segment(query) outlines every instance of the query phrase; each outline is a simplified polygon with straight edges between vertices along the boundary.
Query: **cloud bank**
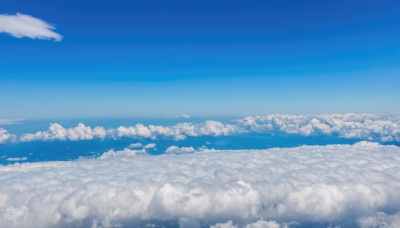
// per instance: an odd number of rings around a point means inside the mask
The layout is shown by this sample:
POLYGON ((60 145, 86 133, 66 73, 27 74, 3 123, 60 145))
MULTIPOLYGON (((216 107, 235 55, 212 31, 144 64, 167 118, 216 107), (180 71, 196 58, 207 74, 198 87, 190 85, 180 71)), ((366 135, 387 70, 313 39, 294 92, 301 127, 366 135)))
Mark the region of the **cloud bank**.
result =
POLYGON ((350 113, 346 114, 309 115, 281 115, 281 114, 262 116, 248 117, 240 121, 243 126, 249 131, 260 132, 278 131, 290 134, 298 134, 306 136, 315 135, 335 135, 346 138, 354 138, 371 140, 388 141, 395 141, 400 142, 400 114, 357 114, 350 113))
POLYGON ((38 140, 50 141, 53 140, 85 140, 111 138, 120 138, 124 137, 133 138, 145 138, 156 139, 162 137, 169 137, 179 141, 190 137, 213 136, 225 136, 246 133, 274 133, 279 132, 287 134, 294 134, 306 136, 328 135, 338 137, 377 141, 384 142, 400 142, 400 114, 351 114, 309 115, 283 115, 279 114, 264 116, 254 116, 248 117, 238 120, 233 124, 227 124, 217 121, 206 121, 202 123, 191 123, 189 122, 179 123, 173 126, 164 126, 136 124, 135 126, 121 126, 115 129, 107 129, 99 126, 93 128, 86 126, 82 123, 73 128, 65 128, 58 123, 51 124, 47 131, 42 131, 21 135, 20 140, 24 142, 38 140))
POLYGON ((105 130, 105 128, 97 126, 93 128, 86 126, 82 123, 73 128, 65 128, 61 125, 56 123, 50 125, 49 129, 46 131, 41 131, 31 134, 25 134, 21 136, 20 140, 24 142, 38 140, 48 141, 57 140, 74 140, 72 141, 80 140, 103 139, 106 137, 115 138, 127 137, 130 138, 148 138, 155 139, 159 137, 169 137, 178 140, 182 140, 189 136, 195 137, 204 136, 217 136, 234 134, 239 132, 236 126, 215 121, 207 121, 197 124, 193 123, 179 123, 173 126, 162 126, 150 125, 146 126, 142 124, 138 124, 130 127, 121 126, 116 129, 111 129, 105 130))
POLYGON ((0 14, 0 33, 7 33, 17 38, 27 37, 33 39, 52 39, 59 42, 62 38, 62 36, 52 30, 56 29, 50 24, 40 19, 32 17, 33 16, 18 13, 14 15, 0 14))
POLYGON ((376 143, 361 142, 353 145, 306 146, 286 149, 282 148, 263 150, 219 151, 207 153, 201 152, 179 155, 148 156, 144 153, 139 156, 114 151, 113 155, 98 158, 64 162, 27 163, 4 166, 0 166, 0 223, 6 227, 29 227, 33 225, 40 227, 146 227, 174 226, 187 227, 275 227, 293 224, 306 226, 313 225, 326 227, 331 224, 350 227, 383 224, 394 227, 399 227, 400 199, 400 148, 395 146, 382 146, 376 143))

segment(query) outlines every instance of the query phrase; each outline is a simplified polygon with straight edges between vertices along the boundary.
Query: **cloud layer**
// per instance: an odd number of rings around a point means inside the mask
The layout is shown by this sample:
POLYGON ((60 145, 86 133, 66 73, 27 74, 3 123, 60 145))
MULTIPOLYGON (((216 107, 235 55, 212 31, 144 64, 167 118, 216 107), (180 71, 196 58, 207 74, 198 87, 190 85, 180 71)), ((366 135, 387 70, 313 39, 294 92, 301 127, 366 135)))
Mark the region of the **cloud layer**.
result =
POLYGON ((282 115, 280 114, 264 116, 247 117, 240 121, 245 128, 249 131, 261 132, 278 131, 290 134, 298 134, 306 136, 313 135, 335 135, 346 138, 353 138, 384 141, 395 141, 400 142, 400 114, 357 114, 349 113, 347 114, 307 115, 282 115))
POLYGON ((60 41, 63 37, 61 35, 53 31, 54 30, 54 26, 40 19, 32 17, 33 16, 18 13, 14 15, 0 14, 0 33, 7 33, 15 37, 19 38, 26 37, 34 39, 52 39, 56 41, 60 41))
POLYGON ((97 159, 88 159, 66 162, 27 163, 4 166, 0 166, 0 223, 6 227, 28 227, 33 224, 40 227, 114 227, 121 226, 132 227, 143 226, 156 227, 162 225, 188 227, 210 226, 221 227, 276 227, 280 224, 320 225, 326 227, 330 224, 347 226, 381 224, 399 226, 400 200, 400 148, 395 146, 382 146, 375 143, 361 142, 354 145, 308 146, 285 149, 201 152, 179 155, 145 156, 136 156, 137 154, 114 151, 97 159))
POLYGON ((296 134, 305 136, 328 135, 346 138, 353 138, 365 140, 373 140, 383 142, 391 142, 395 141, 400 142, 400 114, 353 114, 312 115, 284 115, 278 114, 274 115, 247 117, 239 120, 232 124, 228 124, 217 121, 206 121, 202 123, 188 123, 190 122, 179 123, 173 126, 162 126, 138 124, 134 126, 121 126, 115 129, 106 129, 100 126, 92 128, 81 123, 73 128, 65 128, 58 123, 51 124, 48 130, 34 133, 25 134, 19 139, 22 141, 45 140, 87 140, 96 139, 129 137, 130 138, 147 138, 156 139, 162 137, 168 137, 178 140, 182 140, 188 137, 213 136, 222 136, 256 132, 259 133, 272 133, 281 132, 287 134, 296 134))

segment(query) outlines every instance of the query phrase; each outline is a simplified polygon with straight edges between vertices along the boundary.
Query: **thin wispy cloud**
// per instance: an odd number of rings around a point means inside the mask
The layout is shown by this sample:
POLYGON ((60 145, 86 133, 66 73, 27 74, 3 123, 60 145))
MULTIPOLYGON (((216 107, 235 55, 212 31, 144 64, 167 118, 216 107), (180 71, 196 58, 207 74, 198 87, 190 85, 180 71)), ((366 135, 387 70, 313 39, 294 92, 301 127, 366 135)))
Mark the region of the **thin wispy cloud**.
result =
POLYGON ((55 27, 49 23, 40 19, 24 14, 18 13, 14 15, 4 14, 0 14, 0 33, 6 33, 12 36, 17 38, 21 38, 25 37, 33 39, 46 39, 58 41, 62 40, 62 36, 54 31, 55 27))

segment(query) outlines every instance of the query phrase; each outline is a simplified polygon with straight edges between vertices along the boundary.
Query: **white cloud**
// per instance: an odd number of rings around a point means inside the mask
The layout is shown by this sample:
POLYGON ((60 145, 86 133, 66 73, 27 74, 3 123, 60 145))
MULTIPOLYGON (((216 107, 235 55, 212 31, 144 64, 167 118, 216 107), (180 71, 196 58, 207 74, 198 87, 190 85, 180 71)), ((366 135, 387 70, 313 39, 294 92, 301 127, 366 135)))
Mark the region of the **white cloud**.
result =
POLYGON ((19 123, 24 120, 20 119, 0 119, 0 125, 9 125, 19 123))
POLYGON ((373 227, 377 227, 394 228, 398 228, 400 224, 400 212, 398 212, 392 215, 388 215, 388 214, 381 212, 379 212, 374 215, 364 217, 359 220, 359 225, 366 228, 373 227))
POLYGON ((144 146, 140 143, 133 143, 129 145, 128 148, 136 148, 144 146))
POLYGON ((167 155, 155 156, 136 156, 129 151, 99 158, 64 162, 47 162, 0 166, 0 224, 5 227, 28 227, 34 224, 39 227, 108 227, 115 226, 136 227, 169 225, 186 227, 209 226, 215 224, 247 227, 274 227, 278 224, 316 224, 326 227, 330 224, 353 227, 358 225, 389 224, 393 227, 399 227, 398 214, 400 210, 400 148, 395 146, 384 146, 374 143, 363 142, 352 145, 307 146, 293 148, 279 148, 264 150, 218 151, 211 153, 193 153, 176 156, 167 155))
POLYGON ((3 144, 10 141, 14 141, 16 138, 16 136, 12 134, 8 133, 8 131, 4 129, 1 129, 0 127, 0 144, 3 144))
POLYGON ((15 37, 19 38, 26 37, 34 39, 52 39, 56 41, 60 41, 63 37, 61 35, 53 31, 55 29, 54 26, 40 19, 32 17, 33 16, 18 13, 14 15, 0 14, 0 33, 7 33, 15 37))
POLYGON ((103 127, 96 127, 92 129, 81 123, 77 127, 66 129, 59 124, 52 124, 48 130, 30 134, 26 134, 21 137, 21 141, 44 140, 87 140, 106 137, 115 138, 127 137, 130 138, 149 138, 154 140, 161 137, 169 137, 179 141, 190 137, 213 136, 215 137, 253 132, 262 133, 271 132, 282 132, 288 134, 295 134, 307 136, 326 135, 331 135, 337 137, 382 141, 382 142, 395 141, 400 142, 400 114, 349 114, 336 114, 313 116, 315 115, 273 115, 248 117, 239 120, 234 124, 227 124, 217 121, 213 121, 209 120, 201 123, 193 123, 185 122, 170 126, 163 126, 136 124, 135 126, 121 126, 115 129, 110 129, 106 131, 103 127))
POLYGON ((38 140, 50 141, 57 140, 70 140, 74 141, 81 140, 104 139, 107 134, 106 130, 102 127, 93 127, 95 128, 88 127, 81 123, 79 123, 76 127, 72 128, 65 128, 59 124, 55 123, 50 125, 48 131, 40 131, 33 134, 25 134, 21 136, 20 140, 23 142, 38 140))
POLYGON ((110 129, 106 131, 103 127, 98 126, 93 128, 85 126, 83 123, 79 123, 75 128, 65 128, 61 125, 56 123, 50 125, 49 129, 46 131, 41 131, 31 134, 25 134, 20 137, 20 140, 24 142, 38 140, 48 141, 57 140, 80 140, 103 139, 106 137, 117 138, 125 137, 132 138, 148 138, 155 139, 159 137, 170 137, 177 140, 185 139, 188 136, 202 136, 207 135, 216 136, 233 134, 238 131, 236 126, 215 121, 206 121, 203 123, 196 124, 192 123, 179 123, 173 126, 158 126, 152 125, 146 126, 142 124, 138 124, 134 126, 128 127, 121 126, 116 129, 110 129))
POLYGON ((165 152, 171 154, 177 154, 194 153, 196 150, 192 147, 181 147, 175 146, 171 146, 167 148, 165 152))
POLYGON ((330 114, 313 116, 315 115, 283 115, 279 114, 264 116, 247 117, 240 121, 247 131, 256 132, 266 132, 279 131, 290 134, 297 134, 306 136, 315 135, 335 135, 346 138, 355 138, 368 140, 391 141, 395 141, 400 142, 400 114, 357 114, 350 113, 346 114, 330 114))
POLYGON ((6 158, 7 161, 17 162, 20 161, 26 161, 27 159, 27 157, 9 157, 11 158, 6 158))
POLYGON ((123 156, 128 156, 145 155, 147 154, 147 151, 145 149, 135 150, 127 148, 123 148, 125 149, 119 151, 111 150, 108 151, 102 154, 99 158, 100 159, 107 159, 112 157, 123 156))
POLYGON ((142 147, 145 149, 152 149, 156 148, 156 144, 154 143, 150 143, 142 147))

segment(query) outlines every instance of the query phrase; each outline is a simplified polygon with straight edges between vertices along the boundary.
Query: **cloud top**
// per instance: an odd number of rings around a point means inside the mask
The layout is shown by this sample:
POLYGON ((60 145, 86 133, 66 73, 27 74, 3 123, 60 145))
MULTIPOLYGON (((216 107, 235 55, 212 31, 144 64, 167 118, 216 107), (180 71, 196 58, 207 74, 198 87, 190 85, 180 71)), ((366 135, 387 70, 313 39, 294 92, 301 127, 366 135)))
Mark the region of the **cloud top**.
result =
POLYGON ((55 28, 54 26, 40 19, 33 17, 29 15, 17 13, 18 14, 12 15, 4 14, 0 14, 0 32, 7 33, 17 38, 27 37, 33 39, 51 39, 56 41, 60 41, 63 37, 61 35, 53 31, 55 28))
POLYGON ((0 223, 6 227, 28 227, 32 225, 43 227, 147 227, 175 226, 188 227, 236 227, 276 227, 280 224, 316 224, 321 227, 340 225, 352 227, 357 225, 390 224, 396 227, 400 210, 400 180, 398 176, 400 169, 400 148, 395 146, 382 146, 376 143, 363 142, 352 145, 306 146, 294 148, 281 148, 262 150, 223 151, 188 153, 179 155, 139 156, 144 150, 136 151, 132 150, 108 152, 100 158, 63 162, 28 163, 4 166, 0 166, 0 223))

